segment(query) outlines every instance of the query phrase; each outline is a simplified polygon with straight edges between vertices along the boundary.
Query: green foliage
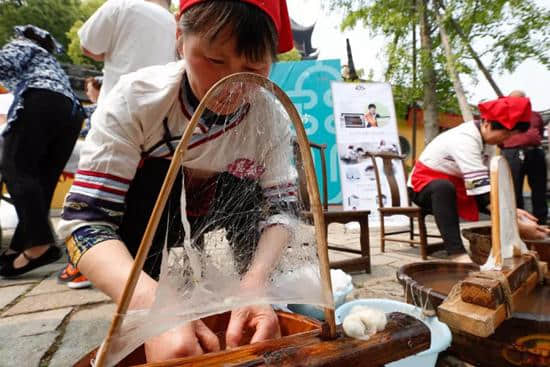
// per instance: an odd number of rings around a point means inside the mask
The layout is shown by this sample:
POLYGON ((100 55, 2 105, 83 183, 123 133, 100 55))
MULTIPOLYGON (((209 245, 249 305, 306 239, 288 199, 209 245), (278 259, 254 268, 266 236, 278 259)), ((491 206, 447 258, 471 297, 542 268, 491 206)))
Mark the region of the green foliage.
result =
POLYGON ((95 61, 83 55, 80 46, 80 40, 77 33, 84 23, 106 0, 85 0, 80 4, 79 11, 79 16, 67 33, 67 36, 69 40, 69 44, 67 52, 73 64, 84 65, 98 69, 98 70, 102 68, 103 63, 95 61))
MULTIPOLYGON (((0 47, 8 42, 13 36, 13 26, 23 24, 33 24, 44 29, 49 31, 54 37, 62 43, 65 48, 68 46, 68 39, 66 33, 78 16, 79 0, 28 0, 24 1, 8 0, 4 0, 0 2, 0 47)), ((60 61, 68 61, 67 55, 59 55, 60 61)))
POLYGON ((301 55, 297 49, 293 47, 293 49, 285 53, 277 55, 277 61, 281 62, 282 61, 299 61, 302 59, 301 55))
MULTIPOLYGON (((426 59, 418 52, 417 83, 416 88, 412 88, 412 35, 413 20, 418 24, 417 14, 412 9, 413 0, 329 0, 331 7, 345 9, 346 15, 342 23, 342 29, 352 28, 361 23, 374 34, 387 36, 388 40, 386 51, 388 66, 385 79, 394 86, 394 96, 398 113, 402 117, 412 101, 421 100, 423 94, 421 86, 422 74, 421 62, 432 64, 437 76, 436 91, 440 108, 449 111, 458 111, 458 106, 451 80, 445 68, 445 54, 440 44, 439 33, 435 20, 434 12, 440 5, 444 14, 445 27, 451 39, 451 45, 456 57, 454 62, 460 74, 467 75, 475 81, 478 69, 466 47, 466 43, 470 44, 484 60, 490 60, 487 65, 490 72, 513 71, 524 59, 533 58, 550 68, 550 11, 536 5, 534 0, 493 0, 489 1, 475 0, 428 0, 428 17, 433 44, 432 59, 426 59), (462 40, 455 23, 465 36, 466 42, 462 40)), ((417 31, 417 43, 420 38, 417 31)))
POLYGON ((83 0, 80 6, 79 13, 79 19, 84 22, 107 0, 83 0))
MULTIPOLYGON (((505 71, 512 72, 526 59, 533 59, 550 68, 550 9, 536 5, 536 1, 530 0, 495 0, 489 1, 467 0, 449 2, 446 13, 448 20, 451 15, 465 32, 468 42, 475 45, 478 52, 490 60, 489 70, 499 72, 505 71)), ((447 27, 452 31, 453 27, 447 27)))

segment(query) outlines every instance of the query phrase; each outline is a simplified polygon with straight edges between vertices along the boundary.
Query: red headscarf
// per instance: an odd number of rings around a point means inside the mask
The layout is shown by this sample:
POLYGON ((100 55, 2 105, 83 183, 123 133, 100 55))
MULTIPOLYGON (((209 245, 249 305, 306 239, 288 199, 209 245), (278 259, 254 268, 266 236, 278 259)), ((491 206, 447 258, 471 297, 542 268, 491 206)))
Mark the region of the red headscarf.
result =
MULTIPOLYGON (((258 7, 266 13, 271 18, 274 23, 279 36, 278 51, 279 53, 283 53, 289 51, 293 48, 293 42, 292 33, 286 0, 238 0, 240 1, 249 3, 258 7)), ((180 15, 187 9, 196 4, 206 1, 207 0, 180 0, 180 15)))
POLYGON ((514 128, 518 122, 529 122, 531 117, 532 110, 531 109, 531 104, 529 98, 523 97, 512 97, 509 96, 505 97, 501 97, 496 100, 485 102, 478 105, 480 113, 482 118, 488 121, 496 121, 500 123, 505 127, 510 130, 514 128))

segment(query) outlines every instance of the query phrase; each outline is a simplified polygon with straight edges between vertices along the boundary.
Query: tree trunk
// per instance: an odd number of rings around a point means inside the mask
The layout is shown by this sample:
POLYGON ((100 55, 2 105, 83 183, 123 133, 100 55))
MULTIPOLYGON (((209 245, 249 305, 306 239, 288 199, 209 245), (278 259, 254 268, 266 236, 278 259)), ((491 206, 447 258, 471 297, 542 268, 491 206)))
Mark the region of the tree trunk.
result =
POLYGON ((438 122, 438 104, 436 92, 436 76, 433 61, 433 56, 432 52, 433 48, 427 11, 427 0, 419 0, 420 35, 421 45, 421 65, 423 77, 423 98, 425 143, 427 144, 438 135, 439 131, 438 122))
POLYGON ((445 51, 446 59, 446 65, 454 87, 461 112, 464 121, 472 121, 474 118, 467 101, 465 93, 458 73, 455 64, 455 58, 450 45, 449 38, 445 29, 444 23, 438 10, 436 9, 435 13, 440 33, 441 42, 445 51))
MULTIPOLYGON (((459 36, 463 43, 467 48, 470 54, 485 77, 499 98, 504 95, 492 77, 489 71, 485 66, 478 55, 473 48, 470 43, 459 24, 451 17, 449 20, 451 24, 459 36)), ((437 0, 438 7, 445 9, 441 1, 442 0, 437 0)))

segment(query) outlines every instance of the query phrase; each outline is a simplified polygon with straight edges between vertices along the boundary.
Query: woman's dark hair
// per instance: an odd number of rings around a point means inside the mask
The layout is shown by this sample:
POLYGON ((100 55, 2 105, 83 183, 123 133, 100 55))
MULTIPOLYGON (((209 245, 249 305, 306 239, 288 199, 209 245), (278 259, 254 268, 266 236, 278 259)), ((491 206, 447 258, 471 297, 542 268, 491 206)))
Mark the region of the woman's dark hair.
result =
POLYGON ((372 108, 376 108, 376 105, 374 104, 369 104, 368 107, 368 109, 372 108))
MULTIPOLYGON (((511 131, 518 131, 522 133, 525 132, 529 129, 530 123, 528 122, 518 122, 511 131)), ((493 130, 505 130, 503 129, 509 130, 499 122, 497 121, 489 121, 493 130)))
POLYGON ((48 51, 50 53, 54 53, 56 46, 55 42, 51 36, 49 35, 45 37, 42 36, 34 32, 32 28, 28 28, 23 31, 23 34, 26 38, 31 40, 41 47, 48 51))
POLYGON ((236 52, 252 62, 262 61, 267 53, 274 61, 277 57, 278 35, 275 25, 269 16, 259 8, 251 4, 237 1, 225 0, 210 0, 193 5, 182 14, 179 24, 183 34, 199 35, 212 42, 228 25, 232 31, 231 35, 236 41, 236 52))

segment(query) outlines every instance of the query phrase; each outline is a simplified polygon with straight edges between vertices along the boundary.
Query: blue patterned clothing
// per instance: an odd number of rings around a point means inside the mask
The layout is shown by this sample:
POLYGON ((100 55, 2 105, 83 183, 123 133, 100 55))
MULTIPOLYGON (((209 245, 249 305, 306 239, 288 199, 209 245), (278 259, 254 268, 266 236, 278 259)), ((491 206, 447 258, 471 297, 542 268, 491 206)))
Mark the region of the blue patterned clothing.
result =
POLYGON ((69 79, 54 56, 32 41, 22 38, 18 38, 5 45, 0 51, 0 83, 14 94, 14 100, 8 113, 7 121, 8 125, 2 134, 7 134, 16 118, 18 113, 24 106, 23 94, 29 89, 44 89, 61 94, 71 99, 76 106, 79 102, 70 85, 69 79))
POLYGON ((83 106, 83 108, 86 118, 85 118, 83 126, 80 133, 80 137, 85 138, 90 130, 91 128, 91 118, 97 107, 97 104, 93 104, 91 105, 83 106))

